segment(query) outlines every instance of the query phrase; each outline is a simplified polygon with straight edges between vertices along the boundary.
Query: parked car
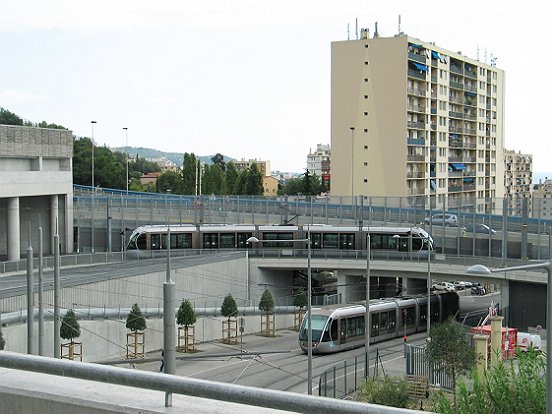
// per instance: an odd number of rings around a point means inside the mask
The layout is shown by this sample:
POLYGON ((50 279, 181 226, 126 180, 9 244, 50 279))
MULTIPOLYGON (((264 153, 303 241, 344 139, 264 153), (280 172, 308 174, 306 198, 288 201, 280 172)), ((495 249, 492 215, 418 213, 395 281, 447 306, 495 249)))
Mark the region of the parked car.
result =
POLYGON ((452 283, 456 290, 464 290, 466 287, 466 282, 462 281, 453 281, 452 283))
POLYGON ((457 215, 443 213, 439 213, 425 218, 424 221, 427 224, 437 225, 454 226, 458 226, 458 219, 457 215))
POLYGON ((433 290, 444 291, 449 291, 451 292, 456 290, 453 284, 449 282, 438 282, 440 283, 433 284, 432 287, 433 290))
POLYGON ((480 233, 493 235, 496 234, 496 230, 495 230, 484 224, 478 223, 468 223, 465 227, 465 231, 468 233, 480 233))

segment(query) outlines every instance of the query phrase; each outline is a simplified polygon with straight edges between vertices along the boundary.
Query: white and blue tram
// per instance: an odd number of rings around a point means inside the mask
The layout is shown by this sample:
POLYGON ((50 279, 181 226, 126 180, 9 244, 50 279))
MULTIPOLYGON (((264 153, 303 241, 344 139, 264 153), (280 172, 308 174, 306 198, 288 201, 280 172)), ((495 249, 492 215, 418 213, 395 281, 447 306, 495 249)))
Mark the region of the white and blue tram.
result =
MULTIPOLYGON (((312 320, 311 324, 312 334, 313 353, 329 353, 347 350, 363 346, 365 342, 365 327, 366 309, 365 304, 344 304, 312 309, 312 320)), ((413 297, 379 299, 370 301, 370 344, 427 330, 427 296, 411 296, 413 297)), ((431 324, 442 322, 451 316, 456 317, 459 309, 459 297, 455 291, 431 295, 431 324)), ((306 314, 302 322, 299 333, 299 344, 303 351, 308 352, 308 318, 306 314)))
POLYGON ((367 235, 370 234, 370 247, 373 252, 420 252, 434 249, 433 239, 425 230, 419 227, 400 227, 366 226, 362 227, 322 225, 283 226, 277 225, 225 225, 221 224, 201 225, 184 224, 182 225, 147 225, 136 228, 132 233, 127 244, 127 252, 136 254, 167 249, 167 233, 170 228, 170 250, 187 249, 234 249, 257 248, 266 249, 289 248, 306 248, 292 241, 309 238, 311 242, 311 248, 315 250, 367 250, 367 235), (257 246, 247 245, 247 239, 253 236, 263 241, 271 240, 271 243, 261 243, 257 246))

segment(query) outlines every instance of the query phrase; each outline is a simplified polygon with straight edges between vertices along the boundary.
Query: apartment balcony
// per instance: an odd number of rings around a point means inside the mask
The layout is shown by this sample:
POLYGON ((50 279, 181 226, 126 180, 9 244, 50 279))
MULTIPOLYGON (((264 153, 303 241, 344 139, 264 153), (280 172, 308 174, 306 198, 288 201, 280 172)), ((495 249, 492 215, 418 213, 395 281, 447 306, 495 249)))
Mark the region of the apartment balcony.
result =
POLYGON ((458 178, 463 176, 463 175, 462 171, 448 171, 448 177, 451 178, 458 178))
POLYGON ((462 75, 463 75, 463 71, 462 67, 458 67, 458 66, 451 65, 450 70, 451 72, 456 73, 462 75))
POLYGON ((425 157, 424 155, 414 154, 407 154, 407 161, 414 162, 425 162, 425 157))
POLYGON ((464 129, 460 127, 450 126, 449 127, 449 132, 458 133, 462 134, 464 131, 464 129))
POLYGON ((460 192, 462 191, 462 186, 448 186, 448 191, 449 193, 460 192))
POLYGON ((437 109, 435 108, 431 108, 430 112, 431 112, 432 115, 436 115, 437 113, 437 109))
POLYGON ((420 146, 424 146, 426 145, 426 141, 425 138, 414 138, 408 137, 407 140, 407 144, 410 145, 420 146))
POLYGON ((437 76, 432 75, 431 78, 431 82, 433 83, 437 83, 437 76))
POLYGON ((465 99, 454 96, 449 96, 449 101, 454 103, 463 104, 464 104, 464 100, 465 99))
POLYGON ((464 88, 466 92, 467 91, 470 92, 477 93, 477 89, 475 85, 467 84, 466 84, 464 88))
POLYGON ((449 117, 450 117, 456 118, 463 119, 463 113, 459 112, 451 111, 449 111, 449 117))
POLYGON ((409 87, 407 90, 409 94, 425 97, 426 95, 426 91, 422 89, 409 87))
POLYGON ((466 70, 465 70, 464 74, 465 76, 473 79, 477 79, 477 75, 474 71, 466 70))
POLYGON ((451 88, 462 90, 464 89, 464 84, 459 82, 452 81, 451 80, 449 84, 451 88))
POLYGON ((413 189, 408 189, 408 194, 409 196, 420 195, 424 195, 425 193, 425 188, 411 188, 413 189))
POLYGON ((464 113, 464 118, 467 119, 475 121, 476 119, 476 115, 469 113, 464 113))
POLYGON ((424 129, 425 131, 426 126, 425 122, 413 121, 408 121, 407 126, 408 128, 415 129, 424 129))
POLYGON ((474 191, 475 189, 475 184, 467 184, 463 186, 463 191, 474 191))
POLYGON ((414 171, 410 171, 408 172, 407 173, 407 178, 410 179, 424 179, 426 178, 426 174, 425 171, 420 171, 418 172, 414 171))
POLYGON ((422 105, 418 105, 410 104, 407 108, 409 111, 425 113, 426 111, 426 107, 422 105))
POLYGON ((417 62, 424 64, 426 63, 426 57, 415 53, 409 52, 408 54, 408 58, 417 62))
POLYGON ((408 71, 408 76, 414 78, 426 81, 426 72, 422 72, 410 69, 408 71))

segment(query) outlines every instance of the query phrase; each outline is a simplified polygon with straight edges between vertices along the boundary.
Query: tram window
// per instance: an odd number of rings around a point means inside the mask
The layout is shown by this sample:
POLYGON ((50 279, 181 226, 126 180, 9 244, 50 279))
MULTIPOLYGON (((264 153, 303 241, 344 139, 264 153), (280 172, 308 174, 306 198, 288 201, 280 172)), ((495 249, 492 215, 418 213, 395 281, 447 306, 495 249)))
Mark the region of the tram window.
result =
POLYGON ((380 320, 380 314, 378 313, 376 313, 372 315, 371 322, 371 336, 374 337, 378 336, 379 334, 380 320))
POLYGON ((415 324, 415 317, 416 311, 415 306, 410 306, 406 308, 403 308, 403 323, 406 323, 406 325, 411 325, 415 324))
POLYGON ((136 242, 137 248, 141 250, 146 250, 147 248, 147 236, 145 233, 139 235, 136 242))
POLYGON ((331 340, 337 340, 338 336, 338 324, 337 320, 332 320, 331 324, 330 333, 331 340))
POLYGON ((420 307, 420 322, 421 322, 425 323, 427 320, 427 304, 421 304, 420 307))
POLYGON ((218 234, 213 234, 205 233, 207 234, 203 234, 203 247, 204 249, 208 249, 212 248, 214 249, 218 248, 218 234))
POLYGON ((342 249, 348 249, 353 250, 355 247, 354 239, 355 240, 354 234, 348 233, 344 233, 346 234, 340 234, 339 236, 340 242, 340 244, 339 248, 342 249))
POLYGON ((311 247, 314 249, 321 249, 322 247, 322 242, 321 244, 322 239, 322 235, 319 233, 313 233, 310 235, 311 243, 311 247))
POLYGON ((323 234, 323 244, 324 248, 330 249, 333 248, 337 249, 338 247, 338 237, 337 233, 327 233, 323 234))
POLYGON ((243 248, 247 246, 247 239, 251 237, 252 235, 252 233, 238 233, 237 236, 237 247, 239 248, 243 248))
POLYGON ((150 237, 151 243, 151 250, 158 250, 161 248, 160 241, 160 234, 151 234, 151 239, 150 237))
POLYGON ((179 249, 190 248, 192 247, 192 235, 183 233, 179 234, 178 233, 176 234, 171 234, 171 248, 179 249))
POLYGON ((221 234, 220 237, 220 247, 223 248, 232 248, 236 247, 235 244, 235 234, 231 233, 233 234, 221 234))
POLYGON ((387 332, 388 326, 388 312, 384 312, 380 313, 380 332, 387 332))
POLYGON ((370 235, 370 248, 378 250, 383 248, 382 237, 382 235, 380 234, 373 234, 375 235, 370 235))
POLYGON ((418 251, 422 250, 422 248, 423 240, 417 237, 413 237, 412 240, 412 251, 418 251))
POLYGON ((396 331, 396 310, 394 310, 389 312, 389 328, 388 332, 390 332, 391 333, 396 331))
MULTIPOLYGON (((276 241, 285 240, 293 240, 293 233, 264 233, 263 236, 263 240, 272 240, 276 241)), ((267 247, 271 246, 274 247, 293 247, 293 242, 289 241, 289 242, 267 243, 267 247)))
POLYGON ((348 337, 355 336, 362 336, 364 333, 364 319, 365 319, 364 315, 362 316, 351 318, 347 318, 347 335, 348 337))

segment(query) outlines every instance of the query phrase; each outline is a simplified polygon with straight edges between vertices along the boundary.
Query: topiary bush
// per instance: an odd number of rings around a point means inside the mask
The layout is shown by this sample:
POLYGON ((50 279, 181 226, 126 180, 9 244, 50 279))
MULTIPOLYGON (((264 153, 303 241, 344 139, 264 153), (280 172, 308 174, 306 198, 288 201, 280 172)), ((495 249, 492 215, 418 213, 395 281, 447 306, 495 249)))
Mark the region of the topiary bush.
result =
POLYGON ((80 326, 75 315, 74 310, 70 309, 63 318, 61 322, 60 331, 60 335, 61 339, 70 340, 72 344, 74 339, 80 337, 81 332, 80 331, 80 326))
POLYGON ((189 300, 186 299, 182 301, 177 313, 177 323, 178 325, 186 327, 194 325, 197 319, 196 314, 189 300))
POLYGON ((134 332, 140 331, 146 329, 146 321, 144 317, 138 304, 136 302, 132 307, 126 321, 126 328, 134 332))

